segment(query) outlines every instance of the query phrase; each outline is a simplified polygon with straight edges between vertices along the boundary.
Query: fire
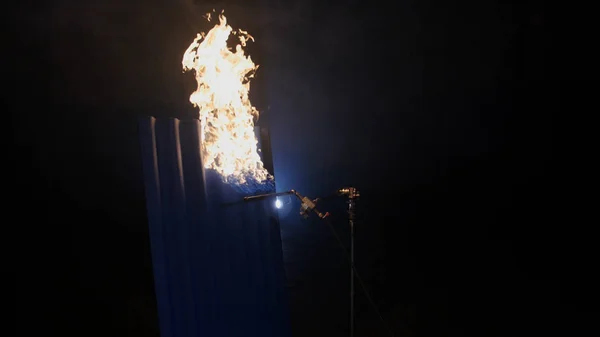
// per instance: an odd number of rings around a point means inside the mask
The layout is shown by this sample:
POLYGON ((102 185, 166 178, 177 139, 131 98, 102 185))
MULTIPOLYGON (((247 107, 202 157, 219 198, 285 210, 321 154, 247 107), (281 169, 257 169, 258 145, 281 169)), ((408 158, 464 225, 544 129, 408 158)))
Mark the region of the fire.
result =
POLYGON ((194 70, 198 88, 190 95, 190 102, 199 109, 199 115, 201 130, 201 145, 204 165, 206 169, 212 169, 220 174, 225 182, 241 185, 251 182, 260 183, 273 178, 264 167, 258 152, 258 143, 254 131, 254 121, 258 118, 259 112, 251 103, 249 97, 250 81, 258 67, 249 56, 245 55, 243 48, 249 40, 253 41, 253 37, 243 30, 234 31, 227 21, 225 16, 221 14, 218 22, 207 34, 199 33, 184 54, 182 63, 184 71, 194 70), (233 34, 240 39, 234 50, 227 46, 227 39, 233 34))

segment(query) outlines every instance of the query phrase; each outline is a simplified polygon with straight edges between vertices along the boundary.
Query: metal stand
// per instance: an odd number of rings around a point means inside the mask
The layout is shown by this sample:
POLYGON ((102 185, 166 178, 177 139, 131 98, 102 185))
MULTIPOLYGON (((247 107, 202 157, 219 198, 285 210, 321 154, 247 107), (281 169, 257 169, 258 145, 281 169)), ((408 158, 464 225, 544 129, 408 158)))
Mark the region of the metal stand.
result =
MULTIPOLYGON (((353 187, 348 187, 337 190, 337 195, 348 197, 348 217, 350 233, 350 252, 349 257, 351 266, 350 271, 350 337, 354 337, 355 299, 355 255, 354 250, 355 228, 355 222, 356 216, 355 211, 356 205, 356 201, 360 195, 358 190, 353 187)), ((307 197, 300 195, 296 190, 291 190, 285 192, 265 194, 246 197, 245 196, 244 201, 248 201, 281 195, 294 194, 301 202, 300 216, 301 215, 306 218, 311 210, 315 212, 320 218, 324 219, 329 216, 329 212, 323 213, 319 212, 316 208, 316 204, 319 199, 312 200, 307 197)), ((371 299, 367 292, 367 296, 371 302, 371 299)), ((343 246, 342 241, 338 242, 343 246)))
POLYGON ((352 187, 347 188, 343 188, 338 191, 339 194, 348 196, 348 217, 350 233, 350 261, 351 265, 350 272, 350 337, 354 337, 354 325, 355 311, 354 307, 355 291, 354 283, 355 279, 355 258, 354 249, 355 229, 354 225, 355 219, 355 214, 356 200, 359 196, 358 190, 352 187))
MULTIPOLYGON (((350 233, 350 253, 351 263, 353 267, 355 265, 354 252, 354 200, 350 199, 348 202, 349 207, 348 208, 349 219, 350 233)), ((354 299, 355 295, 354 286, 354 271, 351 267, 350 274, 350 321, 350 337, 354 337, 354 299)))

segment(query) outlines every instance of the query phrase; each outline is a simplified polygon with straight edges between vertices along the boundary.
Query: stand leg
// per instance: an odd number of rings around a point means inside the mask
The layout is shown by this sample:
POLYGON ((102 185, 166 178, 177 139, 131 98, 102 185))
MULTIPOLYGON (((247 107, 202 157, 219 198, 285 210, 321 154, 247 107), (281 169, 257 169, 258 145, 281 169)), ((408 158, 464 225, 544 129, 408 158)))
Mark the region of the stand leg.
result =
POLYGON ((355 295, 354 284, 354 267, 355 263, 354 254, 354 200, 351 198, 349 201, 349 215, 350 237, 350 257, 351 261, 350 276, 350 337, 354 337, 354 299, 355 295))

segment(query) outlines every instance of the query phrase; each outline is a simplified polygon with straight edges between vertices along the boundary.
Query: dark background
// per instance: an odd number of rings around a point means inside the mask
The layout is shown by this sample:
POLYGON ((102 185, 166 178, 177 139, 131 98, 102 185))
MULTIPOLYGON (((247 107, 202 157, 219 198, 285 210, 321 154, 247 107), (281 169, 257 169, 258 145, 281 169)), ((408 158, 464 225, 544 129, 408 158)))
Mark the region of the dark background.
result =
MULTIPOLYGON (((181 72, 181 57, 196 33, 213 27, 200 16, 213 8, 224 9, 231 26, 248 30, 257 40, 246 49, 260 66, 250 96, 270 126, 277 190, 296 189, 312 198, 328 194, 342 186, 357 186, 361 192, 357 230, 357 265, 383 316, 398 336, 496 336, 539 335, 558 331, 573 335, 587 330, 598 317, 595 260, 598 250, 584 220, 577 218, 567 204, 571 196, 562 192, 567 183, 553 154, 557 122, 557 87, 548 65, 549 36, 545 32, 546 19, 543 1, 404 1, 391 4, 353 1, 110 1, 60 1, 45 4, 21 2, 9 23, 7 67, 13 142, 9 164, 10 209, 23 242, 6 254, 16 267, 17 328, 23 333, 36 330, 91 336, 158 336, 158 330, 136 120, 139 115, 187 118, 198 114, 187 100, 195 85, 192 75, 181 72)), ((295 202, 280 212, 294 336, 347 336, 348 302, 348 266, 327 226, 315 219, 300 220, 295 202)), ((359 289, 357 297, 357 336, 385 336, 385 329, 359 289)), ((328 200, 321 206, 332 213, 333 225, 347 242, 348 234, 342 200, 328 200)))

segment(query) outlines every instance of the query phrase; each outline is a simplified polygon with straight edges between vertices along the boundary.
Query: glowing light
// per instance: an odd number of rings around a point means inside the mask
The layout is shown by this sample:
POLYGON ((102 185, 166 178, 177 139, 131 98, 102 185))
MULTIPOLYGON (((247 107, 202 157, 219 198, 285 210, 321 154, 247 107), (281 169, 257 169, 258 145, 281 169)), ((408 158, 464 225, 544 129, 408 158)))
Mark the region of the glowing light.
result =
MULTIPOLYGON (((258 143, 254 131, 254 124, 260 112, 251 104, 249 97, 250 81, 258 67, 244 52, 243 48, 249 40, 254 40, 252 36, 242 30, 235 31, 227 23, 226 17, 220 14, 218 23, 207 33, 198 34, 184 54, 182 62, 184 71, 193 70, 197 83, 197 89, 190 95, 190 102, 199 109, 199 115, 201 131, 201 145, 203 162, 206 169, 213 169, 220 174, 225 182, 239 185, 250 182, 259 183, 274 179, 264 167, 257 148, 258 143), (233 50, 227 46, 228 37, 233 34, 240 40, 233 50)), ((211 15, 207 15, 209 22, 211 15)))
POLYGON ((275 207, 278 209, 282 209, 281 208, 283 205, 281 201, 282 200, 276 199, 275 203, 275 207))

